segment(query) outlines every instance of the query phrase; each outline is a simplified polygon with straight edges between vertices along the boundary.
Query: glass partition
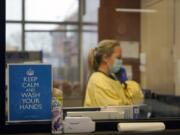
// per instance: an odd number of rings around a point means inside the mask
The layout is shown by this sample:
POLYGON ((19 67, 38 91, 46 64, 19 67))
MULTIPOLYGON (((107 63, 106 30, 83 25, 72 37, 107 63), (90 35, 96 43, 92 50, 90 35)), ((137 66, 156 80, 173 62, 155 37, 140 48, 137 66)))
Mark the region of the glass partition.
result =
MULTIPOLYGON (((179 15, 180 11, 180 4, 179 0, 134 0, 133 2, 129 0, 103 0, 99 1, 95 0, 90 1, 86 0, 67 0, 63 3, 58 0, 53 1, 47 0, 24 0, 23 4, 20 0, 15 4, 20 6, 6 5, 7 12, 6 27, 6 52, 13 51, 23 51, 28 52, 37 51, 42 52, 42 61, 39 63, 48 63, 52 65, 53 69, 53 88, 57 88, 63 92, 63 99, 64 107, 75 107, 84 108, 84 101, 87 90, 87 85, 91 75, 88 69, 88 53, 91 48, 98 47, 98 42, 104 39, 114 39, 119 41, 121 48, 121 54, 123 62, 123 67, 126 73, 128 80, 135 83, 127 83, 127 89, 119 89, 131 93, 132 97, 128 95, 127 98, 132 98, 131 104, 110 104, 111 107, 103 106, 89 106, 99 108, 96 110, 109 111, 124 112, 123 117, 117 117, 120 119, 141 119, 146 120, 171 118, 176 119, 180 117, 180 57, 179 53, 180 47, 180 41, 178 37, 180 36, 180 19, 179 15), (142 94, 142 103, 133 102, 133 94, 136 94, 136 90, 142 94), (18 12, 19 15, 10 14, 9 12, 18 12), (24 7, 23 12, 18 8, 22 6, 24 7)), ((106 102, 104 96, 98 98, 106 102)), ((118 84, 124 86, 120 80, 118 84)), ((114 84, 105 84, 109 86, 114 84)), ((94 88, 94 93, 97 91, 94 88)), ((8 114, 8 109, 5 110, 8 114)))

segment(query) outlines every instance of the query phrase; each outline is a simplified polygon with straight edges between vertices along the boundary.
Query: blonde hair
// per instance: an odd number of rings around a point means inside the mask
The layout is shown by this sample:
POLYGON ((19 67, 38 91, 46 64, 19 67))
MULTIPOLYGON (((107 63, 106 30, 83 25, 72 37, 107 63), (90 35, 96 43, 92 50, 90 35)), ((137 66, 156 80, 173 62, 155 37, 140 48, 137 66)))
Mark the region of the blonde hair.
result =
POLYGON ((118 41, 114 40, 103 40, 99 42, 98 47, 94 48, 92 48, 89 52, 88 57, 88 61, 89 69, 91 73, 97 71, 102 60, 102 56, 104 55, 111 56, 113 52, 115 47, 120 46, 120 43, 118 41))

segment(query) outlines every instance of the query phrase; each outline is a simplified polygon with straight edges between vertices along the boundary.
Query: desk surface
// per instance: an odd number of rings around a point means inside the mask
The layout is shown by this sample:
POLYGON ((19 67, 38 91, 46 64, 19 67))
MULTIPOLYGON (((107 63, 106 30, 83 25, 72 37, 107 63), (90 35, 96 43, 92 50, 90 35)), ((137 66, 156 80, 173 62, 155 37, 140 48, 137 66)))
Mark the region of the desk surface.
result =
MULTIPOLYGON (((112 131, 101 132, 87 133, 83 133, 67 134, 61 134, 64 135, 180 135, 180 129, 176 130, 167 130, 159 132, 135 132, 137 133, 133 132, 117 132, 113 131, 111 132, 112 131)), ((50 133, 25 133, 19 134, 19 133, 17 134, 13 134, 16 135, 53 135, 50 133)), ((9 134, 3 134, 6 135, 11 135, 9 134)))

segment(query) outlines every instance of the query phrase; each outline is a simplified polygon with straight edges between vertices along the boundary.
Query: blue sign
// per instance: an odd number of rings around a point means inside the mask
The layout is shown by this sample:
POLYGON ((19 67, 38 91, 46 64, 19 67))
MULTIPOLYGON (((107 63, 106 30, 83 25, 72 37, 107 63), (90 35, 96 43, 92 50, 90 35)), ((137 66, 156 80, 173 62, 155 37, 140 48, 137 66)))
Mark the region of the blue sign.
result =
POLYGON ((43 64, 12 64, 8 65, 8 84, 9 82, 8 89, 9 95, 8 100, 9 110, 8 114, 8 118, 9 122, 18 121, 39 121, 50 120, 51 118, 51 102, 52 80, 52 69, 51 65, 43 64))

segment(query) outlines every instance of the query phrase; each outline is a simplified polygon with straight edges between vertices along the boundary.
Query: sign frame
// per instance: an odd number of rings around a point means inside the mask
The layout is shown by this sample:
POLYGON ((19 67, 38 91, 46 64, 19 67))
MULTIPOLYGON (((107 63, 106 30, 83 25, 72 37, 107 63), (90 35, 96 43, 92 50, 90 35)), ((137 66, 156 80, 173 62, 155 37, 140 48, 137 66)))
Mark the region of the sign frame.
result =
MULTIPOLYGON (((7 116, 8 116, 7 122, 10 123, 29 122, 36 122, 51 121, 51 100, 52 96, 53 82, 52 65, 50 64, 44 64, 40 63, 36 64, 37 63, 33 64, 17 63, 12 64, 12 63, 7 65, 7 71, 6 69, 7 76, 6 81, 8 85, 7 90, 7 102, 8 112, 7 116), (9 82, 10 84, 10 77, 9 79, 10 75, 9 72, 11 67, 14 67, 12 66, 17 67, 21 67, 21 69, 24 65, 25 69, 30 68, 28 69, 32 68, 36 68, 40 66, 50 66, 45 68, 50 68, 47 70, 50 70, 50 75, 49 73, 50 80, 49 78, 50 82, 49 81, 50 85, 50 87, 49 85, 50 91, 47 93, 50 94, 49 97, 50 101, 49 102, 49 110, 48 112, 49 118, 45 119, 46 118, 42 119, 44 118, 37 119, 39 118, 35 119, 29 119, 31 118, 24 119, 26 118, 17 120, 11 118, 10 115, 11 117, 11 107, 10 105, 11 101, 10 90, 11 90, 10 86, 9 82)), ((41 90, 39 93, 39 98, 40 96, 41 90)), ((43 103, 42 100, 41 103, 43 103)))

